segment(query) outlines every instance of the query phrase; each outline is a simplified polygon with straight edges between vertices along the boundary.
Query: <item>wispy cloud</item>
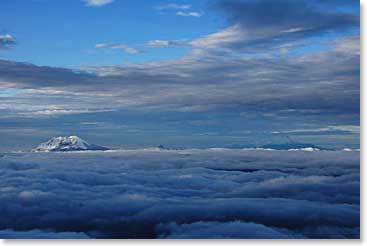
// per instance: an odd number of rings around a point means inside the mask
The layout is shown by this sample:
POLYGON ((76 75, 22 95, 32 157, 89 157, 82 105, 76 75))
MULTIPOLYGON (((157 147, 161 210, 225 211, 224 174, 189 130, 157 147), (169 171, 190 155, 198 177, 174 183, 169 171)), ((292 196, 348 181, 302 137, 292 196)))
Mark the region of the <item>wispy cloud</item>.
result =
POLYGON ((319 128, 300 129, 296 129, 283 131, 274 131, 271 133, 276 134, 298 134, 303 135, 301 134, 318 133, 327 133, 329 132, 334 133, 335 131, 346 132, 353 134, 360 134, 360 126, 358 125, 338 125, 334 126, 330 126, 319 128))
POLYGON ((229 44, 243 41, 245 38, 245 34, 241 31, 241 27, 238 25, 235 25, 228 27, 212 34, 196 39, 191 42, 191 45, 195 48, 203 48, 207 49, 216 48, 226 48, 229 44))
POLYGON ((108 48, 113 49, 117 49, 122 50, 127 53, 132 54, 136 54, 141 53, 143 52, 137 49, 124 44, 105 43, 100 43, 95 45, 95 48, 100 49, 108 48))
POLYGON ((151 40, 153 41, 149 41, 147 44, 148 46, 161 47, 169 46, 171 43, 171 41, 167 40, 151 40))
POLYGON ((115 0, 83 0, 85 1, 87 6, 99 7, 102 6, 112 3, 115 0))
POLYGON ((8 34, 4 34, 0 35, 0 50, 2 49, 6 49, 10 47, 10 46, 15 44, 16 43, 15 39, 12 35, 8 34))
POLYGON ((192 6, 189 4, 182 4, 171 3, 164 5, 156 6, 155 9, 160 10, 179 10, 177 9, 185 10, 190 9, 192 6))
MULTIPOLYGON (((359 24, 359 16, 346 11, 337 11, 333 6, 329 6, 333 1, 307 1, 303 0, 295 1, 290 0, 274 1, 230 1, 220 0, 217 5, 218 9, 223 11, 227 16, 229 26, 198 41, 203 41, 220 44, 220 48, 231 50, 236 53, 241 52, 267 52, 280 49, 280 47, 290 43, 303 42, 308 38, 313 38, 331 32, 340 32, 353 28, 357 28, 359 24), (231 36, 231 39, 222 40, 221 37, 228 34, 228 30, 237 32, 231 36), (320 2, 326 3, 330 8, 320 8, 320 2), (329 11, 322 10, 329 9, 329 11)), ((353 1, 349 1, 349 4, 354 5, 353 1)))
POLYGON ((178 46, 184 46, 188 45, 186 41, 182 40, 151 40, 146 43, 146 46, 155 47, 161 47, 178 46))
POLYGON ((191 11, 193 12, 187 12, 179 11, 175 13, 177 14, 175 15, 190 17, 200 17, 204 14, 201 12, 197 12, 191 11))
POLYGON ((192 17, 201 17, 203 14, 203 12, 195 11, 189 11, 192 7, 192 5, 188 4, 182 4, 171 3, 164 5, 156 6, 155 9, 159 11, 164 11, 175 10, 178 12, 174 13, 179 16, 192 17))

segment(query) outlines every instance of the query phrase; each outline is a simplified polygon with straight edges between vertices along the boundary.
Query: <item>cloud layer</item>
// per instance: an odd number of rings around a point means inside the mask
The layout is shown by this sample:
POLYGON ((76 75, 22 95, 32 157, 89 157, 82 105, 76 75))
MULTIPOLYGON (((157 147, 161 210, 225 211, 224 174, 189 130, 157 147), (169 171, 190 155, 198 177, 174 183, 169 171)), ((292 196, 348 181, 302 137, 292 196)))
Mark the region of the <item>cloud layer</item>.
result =
POLYGON ((0 210, 6 211, 0 219, 0 235, 4 238, 42 238, 46 237, 75 238, 87 236, 93 238, 359 238, 359 152, 335 152, 331 151, 309 152, 237 150, 223 150, 219 149, 205 150, 160 151, 147 149, 88 153, 14 153, 2 154, 0 158, 1 167, 0 172, 1 177, 0 210))
MULTIPOLYGON (((4 60, 0 62, 1 80, 6 83, 1 84, 4 89, 19 88, 19 93, 24 89, 33 88, 26 93, 38 93, 42 91, 51 100, 56 99, 58 94, 68 93, 79 95, 66 102, 70 105, 75 99, 80 107, 86 106, 92 107, 95 100, 103 100, 98 106, 108 107, 112 104, 117 109, 128 107, 141 108, 147 107, 170 108, 177 110, 188 110, 189 108, 216 109, 222 108, 244 110, 263 110, 269 112, 281 110, 292 110, 306 113, 314 111, 331 111, 348 114, 359 113, 359 52, 352 44, 358 45, 360 37, 351 37, 333 42, 328 50, 286 59, 275 56, 271 57, 247 57, 229 58, 199 51, 181 59, 164 62, 153 62, 140 65, 134 65, 118 67, 114 66, 85 67, 80 71, 67 69, 47 67, 40 67, 25 63, 10 62, 4 60)), ((123 45, 105 44, 99 44, 96 48, 120 48, 131 53, 137 53, 135 49, 123 45)), ((15 107, 22 98, 21 94, 16 94, 4 100, 14 100, 15 107)), ((149 44, 158 46, 171 45, 168 41, 156 40, 149 44)), ((209 41, 203 41, 209 47, 218 43, 209 41)), ((199 41, 194 45, 202 46, 199 41)))

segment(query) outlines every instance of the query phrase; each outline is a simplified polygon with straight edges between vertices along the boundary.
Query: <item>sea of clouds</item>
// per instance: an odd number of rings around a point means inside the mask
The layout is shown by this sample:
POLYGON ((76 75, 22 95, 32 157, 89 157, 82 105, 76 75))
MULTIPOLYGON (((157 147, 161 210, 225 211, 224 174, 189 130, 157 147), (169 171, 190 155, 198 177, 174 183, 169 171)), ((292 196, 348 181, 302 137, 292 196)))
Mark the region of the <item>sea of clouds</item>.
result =
POLYGON ((360 159, 358 151, 281 151, 212 149, 206 150, 161 150, 147 149, 97 152, 51 153, 4 153, 0 155, 0 238, 283 238, 360 238, 360 159))

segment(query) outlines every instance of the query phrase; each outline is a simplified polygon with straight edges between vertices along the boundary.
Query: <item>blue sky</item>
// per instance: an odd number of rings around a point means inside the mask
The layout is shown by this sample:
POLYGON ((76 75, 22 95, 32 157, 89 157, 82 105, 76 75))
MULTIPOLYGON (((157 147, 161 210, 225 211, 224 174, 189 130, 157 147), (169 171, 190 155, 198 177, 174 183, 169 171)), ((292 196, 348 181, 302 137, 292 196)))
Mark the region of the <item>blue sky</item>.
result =
POLYGON ((144 45, 147 41, 159 39, 177 40, 192 39, 215 31, 219 23, 215 19, 215 13, 204 13, 204 9, 208 7, 206 1, 187 2, 193 6, 188 9, 180 9, 186 4, 176 4, 179 6, 169 8, 171 1, 134 1, 127 3, 123 1, 117 1, 100 6, 87 6, 86 2, 77 0, 55 1, 34 0, 24 1, 5 1, 1 3, 2 12, 0 20, 3 33, 12 33, 19 44, 9 52, 3 52, 2 57, 14 60, 31 62, 38 65, 65 66, 69 67, 87 65, 116 65, 131 62, 142 62, 159 59, 161 60, 181 57, 189 49, 185 48, 157 49, 147 49, 144 45), (106 42, 122 43, 145 51, 138 56, 117 50, 111 51, 95 50, 95 44, 106 42), (200 17, 186 17, 175 14, 179 12, 196 12, 204 15, 200 17), (169 7, 165 9, 159 10, 160 7, 169 7))
POLYGON ((359 56, 359 1, 328 0, 294 1, 290 0, 168 1, 75 0, 61 1, 42 0, 24 1, 3 0, 0 4, 0 135, 3 150, 29 148, 55 135, 79 135, 89 141, 114 147, 132 147, 153 146, 161 144, 178 147, 201 147, 256 146, 287 141, 290 137, 295 141, 313 143, 324 147, 341 148, 348 147, 359 148, 359 56))

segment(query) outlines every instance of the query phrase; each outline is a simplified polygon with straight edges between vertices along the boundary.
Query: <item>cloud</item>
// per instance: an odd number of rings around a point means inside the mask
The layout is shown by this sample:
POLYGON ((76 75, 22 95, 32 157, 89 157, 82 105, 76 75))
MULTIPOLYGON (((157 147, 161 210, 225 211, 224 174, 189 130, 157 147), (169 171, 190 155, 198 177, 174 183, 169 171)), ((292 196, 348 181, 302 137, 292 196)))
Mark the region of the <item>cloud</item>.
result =
POLYGON ((8 49, 11 46, 15 44, 16 44, 15 38, 12 35, 8 34, 0 34, 0 50, 8 49))
POLYGON ((159 6, 156 6, 155 9, 159 11, 180 10, 175 13, 175 14, 179 16, 192 17, 201 17, 203 14, 203 12, 193 11, 189 11, 187 10, 191 9, 192 5, 186 4, 181 4, 172 3, 168 4, 159 6))
POLYGON ((155 9, 160 10, 175 10, 179 9, 184 10, 190 9, 192 6, 189 4, 182 4, 171 3, 164 5, 156 6, 155 9))
POLYGON ((0 129, 0 134, 4 136, 6 135, 11 136, 18 136, 16 135, 23 136, 30 136, 34 135, 43 136, 50 136, 48 135, 56 134, 54 131, 50 130, 41 129, 33 128, 24 128, 10 127, 0 129))
POLYGON ((149 46, 154 46, 158 47, 163 46, 163 47, 171 45, 171 41, 165 40, 153 40, 151 41, 150 41, 146 44, 149 46))
POLYGON ((358 125, 342 125, 338 126, 331 126, 320 128, 300 129, 288 130, 279 132, 277 131, 272 132, 275 134, 301 134, 299 135, 306 134, 315 134, 326 133, 328 134, 338 132, 346 132, 350 134, 360 134, 360 126, 358 125))
POLYGON ((350 132, 354 134, 360 134, 360 126, 358 125, 343 125, 339 126, 330 126, 331 129, 336 130, 346 131, 350 132))
MULTIPOLYGON (((233 57, 206 51, 199 48, 203 46, 210 47, 221 46, 221 42, 237 39, 235 27, 222 32, 220 36, 215 35, 214 40, 209 37, 192 43, 196 48, 191 54, 179 59, 161 62, 154 62, 124 66, 111 66, 85 67, 80 70, 36 66, 31 64, 6 61, 0 61, 0 71, 3 90, 10 91, 2 99, 2 108, 14 114, 32 106, 32 112, 50 112, 53 108, 60 112, 73 112, 73 110, 90 110, 95 111, 109 109, 121 110, 125 109, 169 111, 188 112, 193 111, 209 112, 213 109, 217 112, 244 112, 248 114, 252 112, 271 113, 277 116, 297 116, 314 115, 331 114, 335 117, 354 118, 359 114, 359 54, 348 49, 337 48, 347 42, 349 47, 355 47, 352 43, 359 44, 359 39, 353 38, 336 40, 330 43, 328 49, 287 59, 275 56, 265 57, 233 57), (40 105, 38 101, 34 99, 36 94, 48 103, 40 105)), ((165 40, 156 40, 148 43, 150 45, 164 47, 177 43, 165 40)), ((126 48, 116 44, 105 43, 96 45, 97 48, 126 48)), ((339 125, 347 125, 340 121, 339 125)))
POLYGON ((111 3, 115 0, 83 0, 85 1, 87 6, 98 7, 100 7, 111 3))
POLYGON ((193 12, 195 11, 187 12, 180 11, 176 12, 176 15, 181 16, 183 16, 188 17, 186 16, 195 17, 200 17, 204 14, 201 12, 193 12))
MULTIPOLYGON (((268 52, 272 50, 279 50, 284 45, 299 46, 306 42, 308 38, 312 38, 332 32, 340 32, 353 29, 357 31, 359 24, 359 16, 332 8, 323 8, 319 6, 322 3, 315 1, 301 1, 283 0, 279 1, 269 0, 237 1, 233 0, 231 1, 219 1, 216 5, 217 9, 226 14, 229 26, 217 32, 202 38, 192 43, 203 44, 201 48, 216 48, 229 50, 236 53, 241 52, 259 53, 260 52, 268 52), (205 41, 218 46, 205 46, 205 41), (223 41, 222 37, 227 37, 223 41)), ((350 4, 352 6, 360 3, 351 1, 350 4)))
POLYGON ((22 112, 19 112, 19 115, 22 115, 26 117, 39 117, 46 116, 44 117, 53 116, 63 115, 78 114, 89 114, 101 112, 110 112, 115 110, 113 109, 64 109, 62 108, 60 109, 56 107, 48 107, 43 109, 37 110, 30 110, 22 112))
POLYGON ((245 35, 241 30, 239 25, 235 25, 226 28, 215 33, 196 39, 191 42, 191 45, 195 48, 211 49, 212 48, 221 48, 221 47, 225 48, 228 44, 232 43, 241 42, 245 37, 245 35))
MULTIPOLYGON (((232 222, 197 222, 190 224, 183 224, 179 225, 174 223, 170 224, 159 225, 157 229, 159 231, 161 238, 186 239, 232 239, 236 238, 241 239, 256 239, 260 238, 265 239, 272 239, 276 238, 281 239, 285 239, 298 238, 290 233, 286 233, 286 230, 282 231, 267 227, 260 224, 250 223, 245 223, 237 221, 232 222)), ((302 235, 297 237, 302 238, 302 235)))
POLYGON ((73 238, 85 237, 98 238, 359 238, 359 218, 360 214, 359 197, 359 153, 339 151, 298 152, 247 150, 203 149, 169 150, 142 149, 105 152, 71 153, 7 153, 0 155, 1 172, 0 187, 0 209, 7 212, 0 219, 0 235, 7 238, 44 238, 48 237, 73 238))
POLYGON ((178 46, 188 46, 187 42, 186 42, 182 40, 151 40, 146 43, 147 46, 154 47, 161 47, 178 46))
POLYGON ((49 231, 36 230, 24 231, 17 231, 6 229, 8 230, 0 230, 0 238, 5 239, 27 239, 31 238, 44 239, 66 239, 70 238, 77 239, 88 239, 89 237, 83 233, 73 232, 58 232, 60 233, 49 231))
POLYGON ((114 49, 118 49, 122 50, 127 53, 132 54, 138 54, 143 52, 135 48, 129 47, 128 45, 122 44, 105 43, 95 44, 95 48, 100 49, 107 48, 114 49))
POLYGON ((351 54, 354 54, 358 56, 360 55, 360 37, 358 36, 348 36, 350 37, 345 37, 345 38, 336 42, 335 43, 334 50, 341 52, 347 52, 351 54))

